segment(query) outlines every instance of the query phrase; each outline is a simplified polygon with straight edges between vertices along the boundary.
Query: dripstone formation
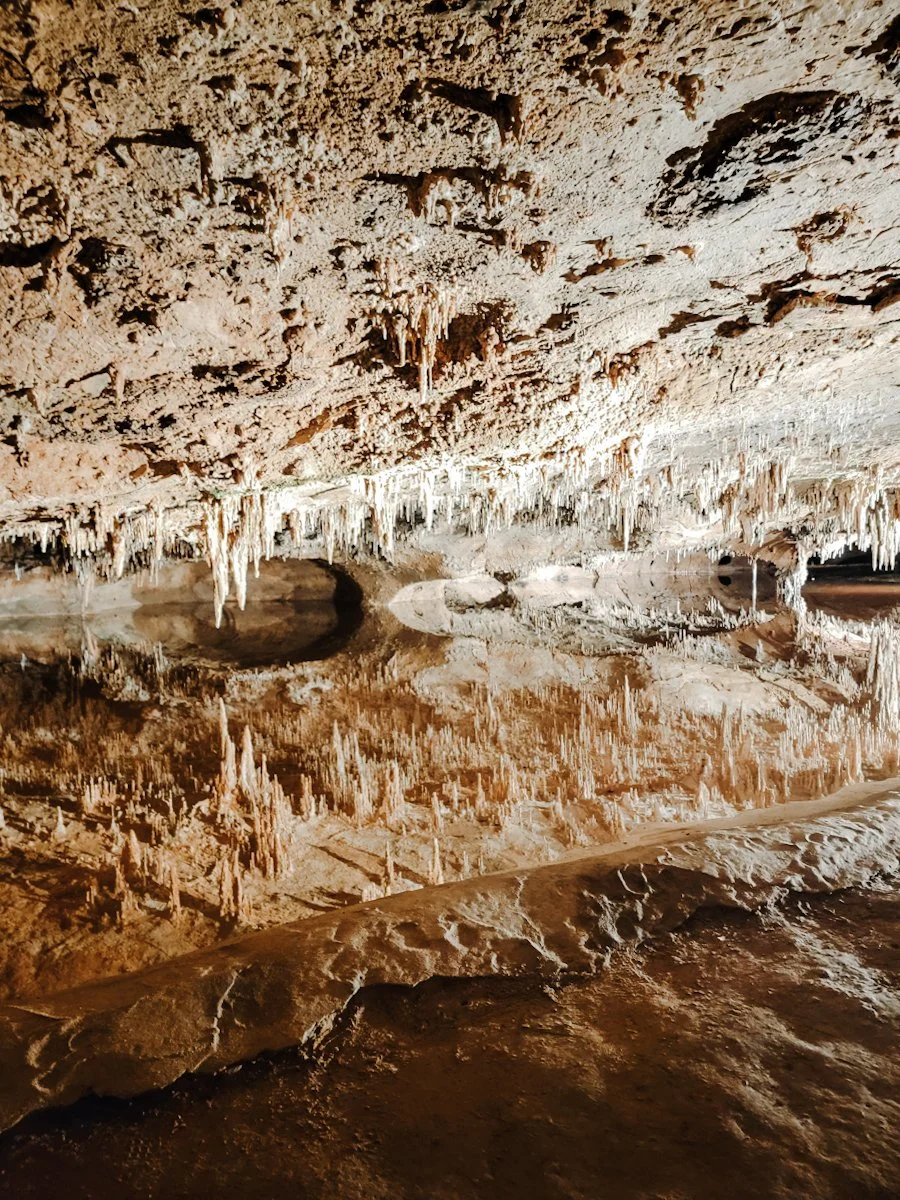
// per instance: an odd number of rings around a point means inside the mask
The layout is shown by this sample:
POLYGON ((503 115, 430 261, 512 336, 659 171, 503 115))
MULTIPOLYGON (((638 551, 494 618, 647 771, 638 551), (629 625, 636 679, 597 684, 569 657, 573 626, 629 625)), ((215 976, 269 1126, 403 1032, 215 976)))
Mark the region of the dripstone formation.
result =
POLYGON ((328 1200, 690 1196, 692 1200, 883 1200, 896 1195, 900 906, 900 16, 883 0, 212 0, 10 0, 0 5, 0 1195, 98 1200, 301 1194, 328 1200))
POLYGON ((0 193, 0 465, 0 529, 108 573, 172 553, 209 558, 227 592, 229 556, 241 576, 247 559, 288 542, 304 553, 393 553, 396 534, 436 521, 474 533, 522 519, 586 528, 592 543, 627 549, 635 540, 743 542, 758 550, 786 526, 800 542, 845 541, 897 554, 896 300, 900 297, 898 23, 884 3, 640 5, 606 9, 593 2, 274 3, 252 0, 215 7, 21 1, 2 11, 2 189, 0 193))

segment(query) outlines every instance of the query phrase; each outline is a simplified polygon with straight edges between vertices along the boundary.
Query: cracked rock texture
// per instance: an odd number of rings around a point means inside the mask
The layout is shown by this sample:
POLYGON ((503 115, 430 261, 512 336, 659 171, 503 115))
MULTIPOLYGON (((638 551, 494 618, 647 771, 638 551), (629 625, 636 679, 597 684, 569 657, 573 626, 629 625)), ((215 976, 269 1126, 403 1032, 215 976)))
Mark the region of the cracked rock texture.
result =
POLYGON ((280 3, 252 0, 215 6, 14 0, 0 14, 0 524, 11 531, 26 521, 77 519, 99 503, 112 515, 178 505, 248 484, 274 488, 417 464, 489 462, 645 441, 657 470, 683 456, 702 465, 751 422, 774 442, 790 436, 796 478, 828 478, 835 469, 896 466, 896 313, 900 289, 899 23, 885 3, 840 0, 589 5, 580 0, 280 3))
POLYGON ((265 931, 128 976, 83 986, 30 1005, 8 1005, 0 1010, 0 1121, 5 1129, 40 1108, 70 1103, 89 1093, 125 1097, 166 1085, 188 1072, 212 1072, 260 1054, 317 1040, 358 992, 376 985, 416 985, 434 977, 527 976, 551 981, 573 973, 593 973, 617 954, 675 929, 706 910, 772 908, 791 895, 823 893, 897 879, 900 869, 900 797, 885 783, 858 786, 817 805, 797 805, 722 828, 679 829, 654 844, 587 854, 551 866, 484 877, 384 900, 265 931))

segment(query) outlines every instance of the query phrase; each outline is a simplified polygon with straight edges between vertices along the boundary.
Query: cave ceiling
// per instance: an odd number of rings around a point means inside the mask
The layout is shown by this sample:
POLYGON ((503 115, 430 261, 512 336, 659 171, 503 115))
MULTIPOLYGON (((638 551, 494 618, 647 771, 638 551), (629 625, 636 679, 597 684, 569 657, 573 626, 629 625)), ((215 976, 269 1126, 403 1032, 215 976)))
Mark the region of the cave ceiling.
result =
MULTIPOLYGON (((576 0, 289 3, 249 0, 220 7, 23 0, 0 11, 0 527, 5 535, 60 538, 83 554, 106 546, 113 530, 153 513, 216 558, 203 513, 229 495, 330 496, 350 481, 359 496, 427 471, 436 490, 466 492, 466 471, 492 487, 515 471, 553 467, 586 488, 619 475, 694 494, 702 473, 729 463, 744 486, 748 458, 781 475, 775 489, 891 484, 897 469, 897 323, 900 294, 900 17, 874 2, 642 4, 611 8, 576 0)), ((774 506, 759 539, 790 522, 774 506)), ((734 479, 716 478, 717 503, 734 479)), ((831 522, 850 522, 842 500, 831 522)))

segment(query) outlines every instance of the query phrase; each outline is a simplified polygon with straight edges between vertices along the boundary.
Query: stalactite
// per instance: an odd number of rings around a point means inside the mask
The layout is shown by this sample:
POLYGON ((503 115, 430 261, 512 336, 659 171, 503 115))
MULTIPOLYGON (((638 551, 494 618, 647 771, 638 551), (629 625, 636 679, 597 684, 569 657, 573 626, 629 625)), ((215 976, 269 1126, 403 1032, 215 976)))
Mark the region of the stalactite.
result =
POLYGON ((169 878, 169 897, 168 910, 170 918, 174 923, 180 921, 182 914, 181 897, 179 875, 177 866, 174 862, 170 865, 169 878))
POLYGON ((385 851, 383 875, 383 886, 385 894, 390 895, 395 885, 396 877, 392 841, 388 839, 385 846, 385 851))
POLYGON ((432 841, 431 854, 428 877, 429 884, 433 886, 438 886, 444 883, 444 877, 439 839, 435 836, 432 841))
MULTIPOLYGON (((608 439, 598 437, 562 450, 544 448, 539 458, 525 452, 452 462, 431 460, 338 479, 328 484, 267 489, 252 464, 246 464, 244 488, 168 511, 156 504, 144 512, 118 517, 100 507, 70 512, 64 520, 22 524, 3 536, 63 549, 89 588, 93 575, 117 577, 135 563, 149 561, 152 573, 165 556, 207 556, 213 575, 217 621, 230 594, 245 603, 248 570, 273 555, 281 537, 300 552, 328 557, 370 554, 392 557, 399 528, 444 521, 461 532, 479 535, 523 522, 604 532, 628 549, 649 531, 705 525, 717 550, 738 544, 760 552, 771 530, 794 530, 807 555, 853 547, 870 551, 875 567, 889 567, 900 553, 900 487, 878 470, 848 473, 814 485, 797 478, 794 452, 773 455, 770 446, 750 442, 702 467, 674 459, 660 471, 651 433, 608 439)), ((422 325, 419 334, 404 333, 396 351, 415 359, 430 385, 433 353, 453 310, 452 303, 425 290, 402 319, 422 325)), ((384 269, 385 295, 404 294, 398 280, 384 269)))
POLYGON ((246 797, 252 802, 258 793, 256 772, 251 730, 249 726, 245 726, 242 739, 242 746, 238 782, 246 797))
POLYGON ((457 297, 453 289, 427 282, 405 287, 400 284, 396 264, 390 259, 377 264, 382 296, 376 316, 385 339, 390 343, 401 369, 408 362, 418 365, 420 398, 424 402, 432 385, 432 376, 440 340, 447 338, 451 321, 457 310, 457 297))
POLYGON ((231 857, 226 857, 221 860, 219 880, 219 915, 224 921, 236 916, 234 904, 235 898, 234 894, 235 882, 232 873, 231 857))
POLYGON ((880 727, 892 730, 900 728, 900 631, 887 621, 879 621, 874 624, 866 680, 866 684, 871 692, 876 718, 880 727))

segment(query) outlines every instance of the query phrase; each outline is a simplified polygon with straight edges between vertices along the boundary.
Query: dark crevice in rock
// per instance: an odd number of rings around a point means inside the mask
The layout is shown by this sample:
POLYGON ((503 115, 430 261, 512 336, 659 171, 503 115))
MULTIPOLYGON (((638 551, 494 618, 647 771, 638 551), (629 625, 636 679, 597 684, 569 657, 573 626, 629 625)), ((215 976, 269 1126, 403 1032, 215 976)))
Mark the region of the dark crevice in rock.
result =
POLYGON ((521 97, 484 88, 470 88, 439 78, 430 78, 424 81, 424 90, 456 106, 488 116, 496 122, 501 138, 521 138, 523 131, 523 110, 521 97))
POLYGON ((43 108, 39 105, 23 103, 2 109, 6 120, 11 123, 30 130, 48 130, 53 128, 54 124, 53 119, 47 116, 43 108))
POLYGON ((106 144, 106 148, 120 166, 130 165, 121 152, 137 144, 192 151, 198 155, 202 185, 208 189, 212 176, 212 167, 210 151, 204 142, 194 137, 190 129, 183 125, 177 125, 171 129, 158 129, 127 137, 113 137, 106 144))
POLYGON ((0 267, 8 267, 26 269, 39 265, 62 247, 64 241, 54 236, 42 242, 30 245, 13 242, 0 243, 0 267))
POLYGON ((877 39, 862 51, 863 55, 875 58, 881 65, 887 75, 900 79, 900 16, 897 16, 877 39))
POLYGON ((716 320, 721 314, 714 313, 708 314, 700 314, 686 311, 674 313, 668 324, 658 330, 658 335, 661 340, 678 333, 692 325, 716 320))
POLYGON ((648 214, 670 225, 690 215, 710 213, 725 205, 749 201, 764 192, 771 183, 769 169, 801 162, 810 148, 820 147, 821 139, 844 131, 859 117, 858 99, 832 90, 777 92, 751 102, 713 123, 702 146, 684 148, 669 157, 656 199, 649 205, 648 214))

